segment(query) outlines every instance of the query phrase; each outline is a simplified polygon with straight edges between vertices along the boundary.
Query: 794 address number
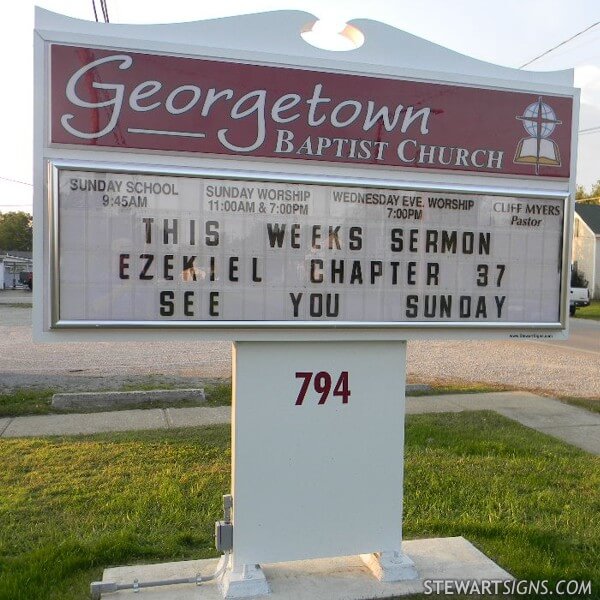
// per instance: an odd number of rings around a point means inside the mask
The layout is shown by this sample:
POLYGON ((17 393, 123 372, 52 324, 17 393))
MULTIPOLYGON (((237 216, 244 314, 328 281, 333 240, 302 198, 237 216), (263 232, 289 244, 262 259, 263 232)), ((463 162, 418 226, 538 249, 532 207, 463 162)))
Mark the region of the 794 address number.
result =
POLYGON ((335 385, 333 375, 326 371, 312 372, 302 372, 300 371, 295 373, 296 378, 302 380, 302 384, 296 399, 295 406, 302 406, 310 390, 320 396, 317 405, 324 405, 330 395, 342 399, 342 404, 347 404, 351 395, 351 391, 349 385, 349 371, 342 371, 337 378, 335 385))

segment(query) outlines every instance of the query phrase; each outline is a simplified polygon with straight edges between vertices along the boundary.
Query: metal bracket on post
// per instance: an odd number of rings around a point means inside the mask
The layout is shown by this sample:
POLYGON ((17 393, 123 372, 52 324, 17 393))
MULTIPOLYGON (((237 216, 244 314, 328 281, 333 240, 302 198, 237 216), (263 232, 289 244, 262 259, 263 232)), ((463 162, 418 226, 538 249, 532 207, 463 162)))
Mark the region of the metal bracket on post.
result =
POLYGON ((231 494, 223 495, 223 502, 224 516, 223 520, 215 522, 215 544, 217 551, 224 553, 227 552, 231 552, 233 548, 233 525, 231 521, 231 512, 233 505, 233 500, 231 494))
POLYGON ((416 579, 418 578, 418 574, 413 562, 409 557, 401 552, 394 551, 392 552, 384 552, 360 555, 360 558, 378 580, 385 583, 416 579))

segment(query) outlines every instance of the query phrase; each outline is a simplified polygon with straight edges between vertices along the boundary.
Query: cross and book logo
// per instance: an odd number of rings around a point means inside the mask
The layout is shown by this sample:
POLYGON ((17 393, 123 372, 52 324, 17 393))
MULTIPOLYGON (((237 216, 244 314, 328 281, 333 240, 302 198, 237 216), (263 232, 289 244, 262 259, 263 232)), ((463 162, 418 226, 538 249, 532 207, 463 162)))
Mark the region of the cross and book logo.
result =
POLYGON ((514 163, 530 164, 535 165, 535 172, 538 176, 540 165, 545 166, 557 167, 561 165, 560 154, 558 146, 550 137, 556 126, 562 124, 562 121, 558 120, 554 111, 540 96, 537 101, 526 107, 522 116, 515 117, 521 121, 525 130, 529 136, 521 139, 518 143, 514 159, 514 163))

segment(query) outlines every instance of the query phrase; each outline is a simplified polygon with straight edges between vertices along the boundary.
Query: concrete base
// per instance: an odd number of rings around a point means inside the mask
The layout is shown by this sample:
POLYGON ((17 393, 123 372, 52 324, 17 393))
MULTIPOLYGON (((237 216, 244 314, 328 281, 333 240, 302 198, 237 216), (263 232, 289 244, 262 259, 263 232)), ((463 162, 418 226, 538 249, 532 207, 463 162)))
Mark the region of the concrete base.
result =
MULTIPOLYGON (((270 594, 270 589, 267 580, 263 571, 259 565, 245 565, 238 570, 226 569, 225 573, 218 580, 218 586, 224 599, 230 600, 268 595, 270 594)), ((220 567, 224 558, 218 563, 220 567)))
MULTIPOLYGON (((300 561, 263 565, 263 570, 271 590, 269 600, 350 600, 382 599, 424 592, 423 581, 429 579, 513 580, 512 576, 497 565, 462 537, 406 541, 402 543, 403 550, 414 563, 419 579, 389 583, 378 581, 359 556, 300 561)), ((207 575, 217 570, 218 558, 208 560, 112 568, 105 570, 103 580, 121 583, 131 582, 135 579, 143 581, 180 577, 192 577, 198 573, 207 575)), ((103 595, 104 600, 119 600, 125 598, 140 600, 222 600, 222 593, 216 581, 203 583, 199 588, 191 584, 171 586, 167 588, 144 588, 137 593, 127 590, 103 595)))
POLYGON ((378 580, 382 582, 396 582, 417 579, 418 574, 413 561, 404 554, 397 552, 384 552, 360 555, 360 558, 378 580))

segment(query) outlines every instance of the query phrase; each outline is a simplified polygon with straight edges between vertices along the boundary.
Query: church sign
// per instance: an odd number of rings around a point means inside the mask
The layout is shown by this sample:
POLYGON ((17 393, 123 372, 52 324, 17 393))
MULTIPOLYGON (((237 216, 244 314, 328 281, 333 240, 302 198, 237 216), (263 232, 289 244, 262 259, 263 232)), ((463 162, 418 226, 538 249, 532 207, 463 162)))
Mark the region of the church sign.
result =
MULTIPOLYGON (((561 339, 567 334, 569 261, 578 105, 571 72, 530 73, 475 61, 372 20, 357 21, 366 43, 343 55, 308 47, 302 36, 312 15, 289 11, 164 26, 85 23, 37 9, 35 43, 35 263, 40 283, 34 287, 33 333, 39 342, 232 340, 232 484, 224 521, 217 522, 218 549, 230 552, 217 579, 222 598, 256 597, 270 592, 261 564, 270 564, 269 577, 286 561, 357 556, 380 581, 389 583, 421 577, 402 545, 403 463, 407 340, 436 338, 561 339)), ((388 588, 369 588, 344 594, 383 595, 388 588)), ((364 572, 352 557, 347 564, 363 578, 364 572)), ((96 583, 91 590, 105 590, 111 582, 96 583)), ((202 364, 190 366, 194 374, 204 373, 202 364)))
MULTIPOLYGON (((414 61, 399 55, 386 64, 387 52, 376 60, 360 48, 347 64, 330 55, 316 59, 299 46, 288 56, 222 50, 218 36, 205 47, 171 45, 171 41, 138 39, 102 37, 95 26, 72 36, 66 22, 43 13, 49 24, 36 44, 36 204, 44 226, 37 245, 37 264, 44 277, 34 329, 55 340, 140 336, 156 340, 163 332, 175 339, 289 340, 394 339, 445 337, 563 337, 567 326, 569 245, 578 97, 564 74, 532 76, 441 52, 434 71, 410 67, 414 61)), ((439 51, 425 43, 424 53, 439 51)))

